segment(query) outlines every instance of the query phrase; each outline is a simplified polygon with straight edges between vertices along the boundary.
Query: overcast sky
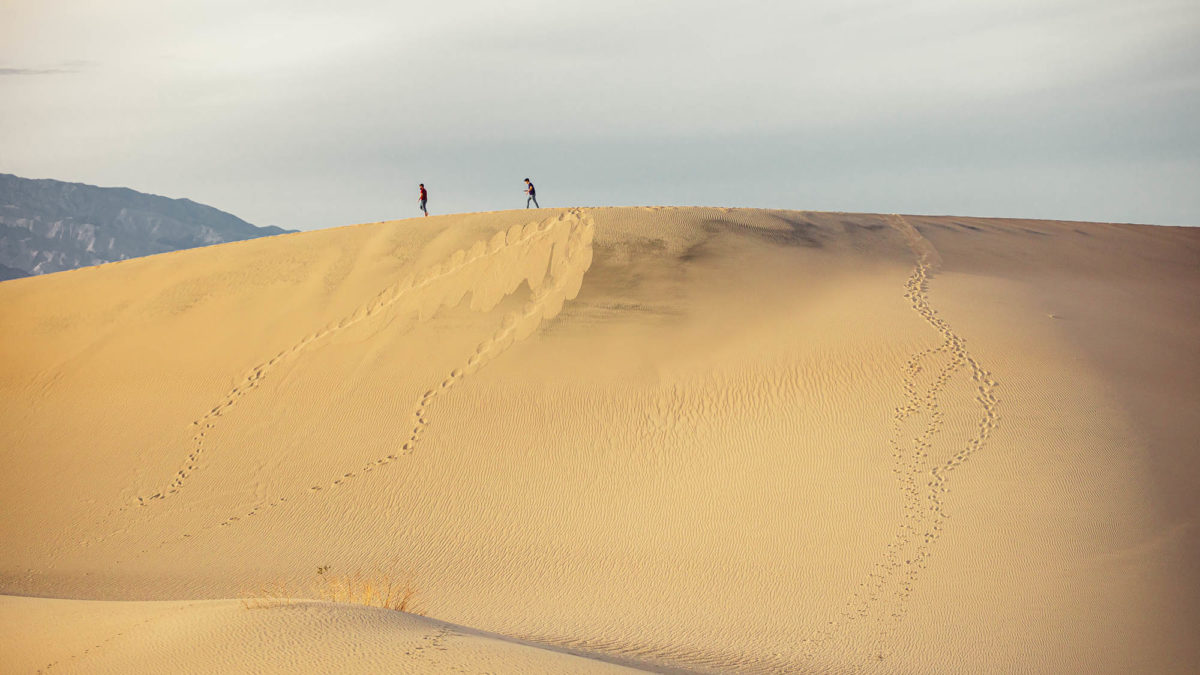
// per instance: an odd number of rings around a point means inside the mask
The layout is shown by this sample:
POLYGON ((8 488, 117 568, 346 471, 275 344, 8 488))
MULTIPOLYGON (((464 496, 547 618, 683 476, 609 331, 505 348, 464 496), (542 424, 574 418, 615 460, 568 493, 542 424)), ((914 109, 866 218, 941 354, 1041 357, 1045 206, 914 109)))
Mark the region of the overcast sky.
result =
POLYGON ((543 205, 702 205, 1049 218, 1200 225, 1200 3, 1195 0, 1032 0, 540 1, 441 0, 437 2, 257 0, 0 0, 0 172, 134 189, 207 203, 259 224, 304 229, 416 215, 416 184, 427 184, 432 214, 524 207, 522 178, 533 178, 543 205))

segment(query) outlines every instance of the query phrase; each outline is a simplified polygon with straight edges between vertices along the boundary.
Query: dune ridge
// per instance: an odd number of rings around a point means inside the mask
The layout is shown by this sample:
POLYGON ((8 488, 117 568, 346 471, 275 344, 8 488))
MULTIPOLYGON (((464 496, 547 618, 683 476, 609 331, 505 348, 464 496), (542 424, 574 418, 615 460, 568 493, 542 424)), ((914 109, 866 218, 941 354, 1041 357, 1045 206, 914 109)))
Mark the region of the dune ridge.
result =
MULTIPOLYGON (((468 251, 458 250, 443 263, 427 269, 418 277, 408 277, 379 293, 373 301, 332 325, 306 336, 293 346, 256 366, 210 410, 191 424, 200 429, 193 438, 194 450, 187 458, 188 462, 167 487, 150 495, 136 497, 138 506, 177 493, 190 473, 197 470, 206 431, 214 426, 213 420, 259 383, 278 362, 297 356, 311 344, 374 316, 411 293, 417 296, 415 301, 418 317, 429 318, 443 306, 456 306, 467 293, 472 295, 471 309, 488 311, 522 282, 528 283, 535 294, 522 311, 509 313, 495 336, 480 344, 461 369, 456 369, 438 386, 445 389, 453 384, 454 379, 479 367, 483 360, 502 351, 514 340, 524 339, 545 319, 553 318, 561 309, 563 302, 576 296, 590 260, 591 225, 573 226, 581 217, 576 210, 555 219, 499 232, 486 243, 479 241, 468 251), (549 288, 542 288, 547 273, 551 280, 549 288), (500 257, 515 251, 507 260, 500 257)), ((438 391, 432 388, 422 398, 414 415, 418 423, 411 438, 400 448, 408 452, 418 441, 425 408, 438 391)))
POLYGON ((0 457, 22 480, 1 494, 0 655, 17 670, 126 670, 581 672, 631 668, 661 672, 1190 671, 1200 657, 1188 631, 1200 614, 1200 584, 1195 575, 1199 429, 1186 412, 1197 403, 1200 235, 1181 228, 918 216, 656 207, 499 212, 371 224, 257 240, 0 284, 7 333, 0 343, 0 457), (231 598, 273 582, 296 588, 331 567, 338 574, 375 569, 409 578, 427 619, 370 608, 298 600, 249 608, 231 598))
MULTIPOLYGON (((487 312, 524 282, 532 289, 532 298, 520 309, 507 313, 494 335, 481 342, 461 366, 449 372, 446 378, 425 392, 415 406, 412 434, 396 451, 329 480, 325 485, 312 485, 309 490, 333 489, 358 475, 389 464, 415 448, 426 423, 427 409, 439 392, 449 388, 512 344, 529 336, 543 320, 554 318, 564 303, 576 295, 591 259, 590 243, 594 226, 575 209, 556 217, 522 227, 515 225, 485 241, 478 241, 468 250, 458 250, 442 262, 405 278, 376 295, 374 299, 338 321, 306 336, 290 348, 253 367, 219 402, 191 425, 198 429, 192 439, 194 447, 170 484, 119 508, 118 514, 133 506, 145 506, 179 492, 190 475, 200 469, 205 437, 225 411, 257 386, 279 362, 299 356, 307 347, 405 301, 402 309, 426 320, 444 306, 455 306, 470 293, 472 310, 487 312)), ((225 527, 288 501, 281 495, 243 514, 232 515, 202 528, 225 527)), ((180 538, 190 538, 193 533, 184 533, 180 538)))
POLYGON ((615 661, 574 654, 400 612, 311 601, 291 601, 251 607, 238 600, 127 602, 37 600, 0 598, 0 615, 18 612, 28 626, 18 632, 20 637, 33 638, 53 628, 44 624, 65 613, 85 617, 88 623, 111 623, 106 632, 86 631, 72 638, 82 646, 52 662, 23 664, 41 673, 68 672, 81 669, 91 672, 122 672, 141 658, 139 640, 155 639, 161 650, 170 652, 174 672, 256 672, 280 670, 281 662, 272 653, 288 652, 287 670, 303 672, 335 665, 344 672, 377 672, 394 669, 403 672, 557 672, 572 673, 645 672, 615 661), (247 650, 239 641, 249 638, 259 643, 260 649, 247 650))

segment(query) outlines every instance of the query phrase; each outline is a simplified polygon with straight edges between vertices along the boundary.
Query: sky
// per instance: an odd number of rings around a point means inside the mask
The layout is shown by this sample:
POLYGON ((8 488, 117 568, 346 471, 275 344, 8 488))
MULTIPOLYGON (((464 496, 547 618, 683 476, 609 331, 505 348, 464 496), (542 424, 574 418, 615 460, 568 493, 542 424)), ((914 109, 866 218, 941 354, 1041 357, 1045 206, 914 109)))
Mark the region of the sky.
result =
POLYGON ((32 178, 52 178, 188 198, 229 211, 255 224, 307 229, 417 216, 417 183, 427 184, 432 214, 524 208, 523 178, 534 179, 542 206, 691 205, 1039 218, 1200 226, 1200 2, 1193 0, 884 0, 688 1, 442 0, 438 2, 267 0, 0 0, 0 172, 32 178))

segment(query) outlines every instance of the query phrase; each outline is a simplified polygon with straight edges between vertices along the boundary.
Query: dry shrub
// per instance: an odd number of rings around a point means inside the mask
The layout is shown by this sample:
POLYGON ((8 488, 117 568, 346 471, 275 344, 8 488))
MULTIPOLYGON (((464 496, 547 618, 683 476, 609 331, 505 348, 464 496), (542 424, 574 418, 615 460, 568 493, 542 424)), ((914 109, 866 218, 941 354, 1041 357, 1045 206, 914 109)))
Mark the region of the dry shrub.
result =
POLYGON ((334 602, 378 607, 403 612, 421 614, 414 608, 415 589, 410 577, 394 577, 389 574, 378 574, 366 575, 357 572, 352 575, 340 575, 322 574, 324 584, 320 591, 320 598, 334 602))
POLYGON ((414 603, 417 593, 410 574, 402 576, 388 572, 365 573, 358 571, 352 574, 330 574, 330 566, 325 565, 317 569, 318 579, 308 585, 291 585, 284 581, 264 584, 250 592, 242 594, 242 604, 246 609, 267 608, 289 605, 304 599, 318 599, 338 603, 363 605, 420 615, 424 612, 414 603))

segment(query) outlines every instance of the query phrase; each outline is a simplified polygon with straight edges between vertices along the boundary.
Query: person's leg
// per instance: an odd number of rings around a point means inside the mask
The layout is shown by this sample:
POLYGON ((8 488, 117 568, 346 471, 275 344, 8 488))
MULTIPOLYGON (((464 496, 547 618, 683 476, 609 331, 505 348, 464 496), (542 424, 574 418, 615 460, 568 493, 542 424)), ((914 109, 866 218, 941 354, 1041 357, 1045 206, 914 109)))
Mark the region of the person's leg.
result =
POLYGON ((526 207, 528 209, 530 205, 530 203, 533 199, 532 195, 527 198, 527 202, 526 207))
POLYGON ((536 196, 531 196, 531 198, 533 202, 535 208, 539 208, 540 210, 540 205, 538 205, 538 203, 536 199, 536 196))

